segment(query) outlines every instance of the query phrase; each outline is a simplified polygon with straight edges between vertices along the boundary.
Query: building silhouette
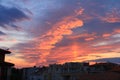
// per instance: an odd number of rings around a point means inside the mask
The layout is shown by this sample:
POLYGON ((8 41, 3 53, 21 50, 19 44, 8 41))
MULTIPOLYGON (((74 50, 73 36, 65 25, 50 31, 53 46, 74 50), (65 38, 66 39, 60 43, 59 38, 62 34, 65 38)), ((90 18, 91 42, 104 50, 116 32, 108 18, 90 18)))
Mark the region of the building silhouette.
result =
POLYGON ((23 80, 120 80, 120 65, 113 63, 98 63, 91 65, 88 64, 90 63, 80 62, 67 62, 69 63, 59 64, 52 64, 48 66, 44 67, 36 67, 24 68, 23 70, 24 74, 23 78, 24 76, 23 80))
POLYGON ((11 52, 7 50, 1 49, 0 50, 0 80, 10 80, 11 70, 12 66, 14 66, 14 64, 13 63, 5 62, 5 54, 10 54, 11 52))

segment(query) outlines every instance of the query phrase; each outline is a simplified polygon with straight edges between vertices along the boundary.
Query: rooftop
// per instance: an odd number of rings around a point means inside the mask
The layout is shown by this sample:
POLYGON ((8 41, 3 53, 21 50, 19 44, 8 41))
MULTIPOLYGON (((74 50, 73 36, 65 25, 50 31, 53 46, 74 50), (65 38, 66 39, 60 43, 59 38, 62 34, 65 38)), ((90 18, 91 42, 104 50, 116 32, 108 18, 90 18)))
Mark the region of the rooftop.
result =
POLYGON ((1 49, 0 47, 0 54, 10 54, 11 52, 7 50, 1 49))
POLYGON ((0 62, 0 66, 14 66, 14 64, 13 63, 5 62, 0 62))

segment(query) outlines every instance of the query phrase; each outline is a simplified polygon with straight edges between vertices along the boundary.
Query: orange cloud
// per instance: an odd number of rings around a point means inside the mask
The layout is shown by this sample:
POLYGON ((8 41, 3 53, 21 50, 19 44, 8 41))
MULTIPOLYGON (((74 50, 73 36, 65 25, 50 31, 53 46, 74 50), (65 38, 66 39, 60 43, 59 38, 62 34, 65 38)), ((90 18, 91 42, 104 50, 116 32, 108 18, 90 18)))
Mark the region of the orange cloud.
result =
POLYGON ((84 40, 89 41, 94 40, 96 38, 89 37, 91 38, 87 38, 84 40))
POLYGON ((106 14, 106 17, 103 17, 101 18, 103 21, 111 23, 120 22, 120 14, 117 9, 113 9, 112 11, 106 14))
POLYGON ((97 51, 92 51, 94 50, 89 44, 80 42, 73 41, 71 44, 64 46, 59 47, 52 49, 51 54, 50 53, 47 57, 48 60, 56 61, 56 63, 72 62, 80 61, 78 62, 83 61, 85 60, 80 58, 82 58, 82 56, 85 56, 89 54, 99 52, 97 51))
POLYGON ((86 38, 85 39, 86 41, 93 40, 96 38, 97 38, 96 33, 90 33, 92 34, 88 33, 82 33, 78 35, 73 35, 67 36, 67 38, 72 39, 86 38))
POLYGON ((120 29, 115 29, 114 32, 116 33, 120 33, 120 29))
POLYGON ((68 35, 72 34, 72 30, 70 30, 74 28, 81 27, 83 24, 84 23, 80 20, 76 18, 71 19, 73 18, 65 18, 60 22, 59 22, 53 26, 53 28, 44 35, 41 37, 40 38, 40 43, 39 48, 42 49, 49 49, 55 47, 53 45, 60 41, 63 37, 63 35, 68 35))
POLYGON ((105 33, 107 34, 103 34, 102 37, 104 38, 109 37, 113 34, 105 33))
POLYGON ((52 26, 52 29, 51 29, 39 38, 39 45, 36 46, 40 51, 42 54, 40 56, 40 63, 46 62, 46 55, 47 57, 50 53, 51 49, 55 47, 54 45, 60 41, 62 40, 64 35, 71 35, 73 33, 72 30, 74 28, 80 27, 83 26, 83 21, 75 17, 79 14, 75 14, 72 16, 64 17, 63 19, 52 26))

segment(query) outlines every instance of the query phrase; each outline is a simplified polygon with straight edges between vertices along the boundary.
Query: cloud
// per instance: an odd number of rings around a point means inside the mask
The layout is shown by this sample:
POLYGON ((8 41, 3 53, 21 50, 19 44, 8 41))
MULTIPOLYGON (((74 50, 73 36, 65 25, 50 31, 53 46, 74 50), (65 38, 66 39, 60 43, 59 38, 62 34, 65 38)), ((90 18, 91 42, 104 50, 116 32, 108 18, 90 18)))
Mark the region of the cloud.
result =
POLYGON ((0 31, 0 37, 2 35, 6 35, 4 32, 0 31))
POLYGON ((83 39, 87 41, 91 40, 95 40, 93 39, 97 38, 96 33, 92 32, 94 33, 82 32, 84 33, 73 35, 67 36, 67 38, 72 39, 83 39))
POLYGON ((116 33, 120 33, 120 29, 118 28, 119 29, 115 29, 114 32, 116 33))
POLYGON ((104 38, 109 37, 113 34, 106 33, 102 35, 103 37, 104 38))
POLYGON ((27 59, 31 62, 34 62, 32 61, 36 62, 37 65, 44 65, 48 64, 49 59, 48 61, 47 56, 51 54, 51 50, 56 47, 55 44, 59 43, 64 37, 65 36, 73 34, 72 28, 73 29, 78 27, 82 27, 83 25, 83 21, 80 19, 76 18, 76 13, 71 16, 64 17, 64 18, 57 22, 53 25, 52 26, 50 30, 49 30, 44 34, 43 35, 33 39, 33 40, 25 44, 17 45, 16 45, 15 49, 17 46, 20 47, 22 48, 21 49, 19 48, 20 52, 18 53, 23 53, 23 56, 24 54, 26 61, 27 59), (25 46, 23 47, 20 46, 25 46))
POLYGON ((120 57, 116 57, 112 58, 104 58, 92 60, 89 61, 100 62, 106 62, 119 63, 120 65, 120 57))
POLYGON ((112 12, 107 12, 105 17, 102 17, 101 19, 106 22, 111 23, 120 23, 120 11, 119 13, 120 10, 115 8, 110 11, 112 12))
POLYGON ((87 41, 89 41, 96 39, 92 37, 91 37, 89 38, 84 39, 87 41))
POLYGON ((77 42, 73 40, 73 41, 70 42, 66 44, 60 45, 62 46, 58 45, 60 46, 57 45, 57 47, 53 48, 50 53, 47 57, 47 59, 46 57, 47 61, 52 60, 52 61, 56 60, 57 63, 61 63, 75 61, 81 61, 77 59, 79 58, 78 57, 87 55, 87 53, 88 55, 90 51, 89 47, 90 46, 83 43, 77 42), (85 47, 83 49, 83 46, 87 46, 85 47))
POLYGON ((19 29, 19 27, 15 25, 15 22, 21 21, 27 19, 28 19, 28 15, 27 17, 24 12, 23 12, 17 8, 13 7, 11 8, 5 7, 1 5, 0 6, 0 27, 7 28, 9 27, 7 26, 10 26, 15 29, 17 29, 15 30, 19 29))
POLYGON ((80 20, 76 18, 72 18, 68 19, 70 18, 66 18, 62 20, 60 21, 62 22, 59 22, 53 26, 53 28, 40 38, 42 42, 41 43, 39 48, 42 48, 43 44, 44 46, 44 41, 46 46, 48 45, 48 50, 50 46, 51 49, 52 48, 52 44, 53 45, 60 41, 60 39, 61 41, 64 35, 68 35, 72 34, 72 30, 71 29, 79 27, 83 25, 83 22, 80 20))
POLYGON ((83 24, 82 20, 80 20, 76 18, 72 17, 73 18, 69 17, 65 17, 67 18, 64 18, 59 22, 54 25, 53 26, 51 30, 50 30, 45 34, 41 37, 40 36, 40 40, 39 38, 40 42, 38 46, 38 48, 43 50, 45 50, 43 49, 48 50, 46 53, 46 51, 42 51, 45 52, 39 57, 42 59, 40 60, 42 64, 43 62, 41 60, 45 60, 47 55, 51 54, 50 53, 49 50, 50 50, 55 47, 55 44, 62 40, 64 35, 68 35, 72 34, 72 30, 71 29, 83 26, 83 24))

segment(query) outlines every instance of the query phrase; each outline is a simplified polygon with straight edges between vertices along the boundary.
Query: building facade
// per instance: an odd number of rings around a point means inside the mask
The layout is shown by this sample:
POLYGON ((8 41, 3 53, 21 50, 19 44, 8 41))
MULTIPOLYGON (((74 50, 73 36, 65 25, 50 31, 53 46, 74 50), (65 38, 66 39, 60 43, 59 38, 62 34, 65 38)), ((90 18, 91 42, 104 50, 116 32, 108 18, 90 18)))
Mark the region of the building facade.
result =
POLYGON ((84 63, 76 62, 68 62, 70 63, 60 64, 54 64, 47 66, 49 67, 44 67, 38 68, 31 73, 31 71, 27 73, 29 73, 29 76, 26 76, 30 78, 24 80, 120 80, 120 73, 119 73, 117 68, 117 73, 114 69, 114 73, 113 71, 111 72, 110 70, 114 68, 116 69, 116 67, 120 68, 120 66, 115 64, 109 63, 100 63, 93 65, 89 65, 89 63, 86 63, 82 62, 84 63))
POLYGON ((77 73, 79 74, 88 73, 89 63, 83 63, 75 62, 77 63, 73 62, 69 62, 71 63, 66 63, 62 65, 60 64, 53 64, 48 66, 50 67, 43 67, 37 70, 39 71, 35 72, 32 72, 34 73, 30 74, 32 76, 29 76, 29 80, 75 80, 76 77, 73 76, 77 73))

